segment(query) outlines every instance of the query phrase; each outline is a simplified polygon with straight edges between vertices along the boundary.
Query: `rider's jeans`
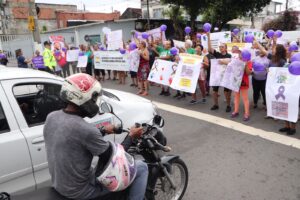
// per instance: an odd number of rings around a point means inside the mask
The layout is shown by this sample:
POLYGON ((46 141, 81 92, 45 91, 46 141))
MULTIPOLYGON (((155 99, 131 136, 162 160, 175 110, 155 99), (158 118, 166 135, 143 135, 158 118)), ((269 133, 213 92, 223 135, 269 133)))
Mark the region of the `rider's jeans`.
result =
MULTIPOLYGON (((142 200, 144 199, 147 185, 148 175, 148 168, 147 164, 142 161, 138 160, 136 160, 137 171, 136 178, 135 178, 127 192, 128 192, 128 196, 129 200, 142 200)), ((118 197, 123 197, 123 193, 121 192, 117 192, 113 193, 108 191, 105 189, 101 190, 97 190, 89 199, 102 200, 102 199, 106 200, 107 199, 122 199, 118 197)))

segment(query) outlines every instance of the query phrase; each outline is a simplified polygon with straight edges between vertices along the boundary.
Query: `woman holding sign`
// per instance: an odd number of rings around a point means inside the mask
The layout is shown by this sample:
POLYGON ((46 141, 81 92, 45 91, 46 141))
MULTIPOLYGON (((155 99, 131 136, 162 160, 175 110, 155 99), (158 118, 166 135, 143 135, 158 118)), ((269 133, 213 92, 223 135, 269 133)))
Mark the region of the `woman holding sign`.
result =
POLYGON ((144 41, 140 41, 139 46, 140 62, 137 75, 138 77, 140 91, 137 93, 143 96, 147 96, 148 94, 148 76, 150 71, 149 62, 149 52, 146 46, 146 42, 144 41))

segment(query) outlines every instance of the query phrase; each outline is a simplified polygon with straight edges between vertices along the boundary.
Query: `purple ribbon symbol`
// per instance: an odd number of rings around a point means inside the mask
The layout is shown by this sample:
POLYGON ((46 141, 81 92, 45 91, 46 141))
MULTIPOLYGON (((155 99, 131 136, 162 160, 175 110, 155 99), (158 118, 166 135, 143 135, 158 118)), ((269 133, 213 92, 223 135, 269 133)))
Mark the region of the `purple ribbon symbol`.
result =
POLYGON ((285 99, 285 97, 283 93, 284 93, 285 89, 285 87, 284 86, 280 86, 278 89, 278 93, 279 94, 275 95, 276 100, 279 100, 281 97, 284 101, 285 99))

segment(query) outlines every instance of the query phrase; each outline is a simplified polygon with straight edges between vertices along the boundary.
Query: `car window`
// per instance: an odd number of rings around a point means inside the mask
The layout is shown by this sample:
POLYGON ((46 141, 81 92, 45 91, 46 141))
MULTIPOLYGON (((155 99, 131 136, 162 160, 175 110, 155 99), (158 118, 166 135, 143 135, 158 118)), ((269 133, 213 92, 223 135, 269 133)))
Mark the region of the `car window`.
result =
POLYGON ((43 124, 45 122, 47 115, 51 112, 62 109, 64 106, 63 100, 62 102, 59 95, 60 93, 61 85, 52 84, 48 83, 27 83, 25 84, 18 84, 13 87, 13 91, 14 95, 27 123, 31 127, 37 125, 43 124))
POLYGON ((2 106, 0 102, 0 134, 2 133, 9 132, 10 130, 7 119, 6 117, 2 106))

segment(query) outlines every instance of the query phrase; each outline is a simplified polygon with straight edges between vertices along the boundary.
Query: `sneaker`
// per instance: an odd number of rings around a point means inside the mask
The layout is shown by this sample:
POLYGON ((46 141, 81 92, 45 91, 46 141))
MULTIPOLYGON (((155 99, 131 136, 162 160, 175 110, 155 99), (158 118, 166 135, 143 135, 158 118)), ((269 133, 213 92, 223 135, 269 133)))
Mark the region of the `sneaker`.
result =
POLYGON ((219 106, 217 105, 213 105, 215 106, 211 107, 211 110, 218 110, 219 108, 219 106))
POLYGON ((231 114, 231 118, 235 118, 239 116, 239 113, 232 112, 234 113, 231 114))
POLYGON ((290 128, 285 127, 280 129, 279 128, 279 132, 289 132, 290 130, 290 128))
POLYGON ((130 87, 134 87, 136 85, 132 83, 131 85, 130 83, 130 87))
POLYGON ((201 104, 205 104, 206 103, 206 99, 204 97, 200 102, 201 104))
POLYGON ((245 121, 245 122, 250 120, 250 116, 244 116, 243 121, 245 121))
POLYGON ((232 108, 231 110, 231 106, 227 106, 225 111, 227 112, 231 112, 232 108))
POLYGON ((190 103, 192 105, 197 103, 197 101, 195 100, 191 100, 190 103))
POLYGON ((162 92, 158 95, 164 95, 165 93, 165 91, 160 91, 162 92))
POLYGON ((296 129, 290 129, 289 132, 288 130, 286 134, 289 135, 295 135, 296 131, 296 129))
POLYGON ((170 92, 166 92, 165 91, 164 96, 170 96, 171 95, 170 92))

